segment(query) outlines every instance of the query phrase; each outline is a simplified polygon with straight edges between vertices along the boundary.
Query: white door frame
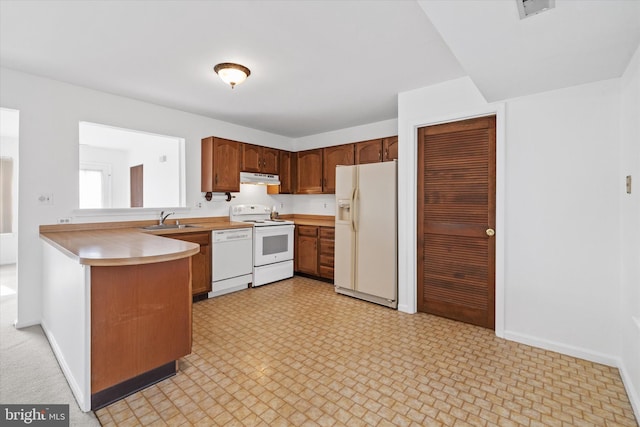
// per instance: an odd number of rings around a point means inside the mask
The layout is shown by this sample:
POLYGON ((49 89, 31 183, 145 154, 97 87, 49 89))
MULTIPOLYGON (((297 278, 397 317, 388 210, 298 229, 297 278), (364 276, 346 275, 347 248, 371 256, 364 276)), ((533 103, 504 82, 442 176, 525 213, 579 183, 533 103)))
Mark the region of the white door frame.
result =
POLYGON ((410 136, 409 141, 403 140, 401 131, 399 140, 398 197, 398 221, 399 301, 398 310, 408 313, 416 313, 417 309, 417 153, 417 129, 422 127, 496 114, 496 203, 495 312, 495 332, 497 336, 504 337, 505 323, 505 309, 504 305, 505 287, 505 222, 506 146, 505 106, 501 102, 466 111, 441 116, 427 117, 410 121, 404 134, 410 136))

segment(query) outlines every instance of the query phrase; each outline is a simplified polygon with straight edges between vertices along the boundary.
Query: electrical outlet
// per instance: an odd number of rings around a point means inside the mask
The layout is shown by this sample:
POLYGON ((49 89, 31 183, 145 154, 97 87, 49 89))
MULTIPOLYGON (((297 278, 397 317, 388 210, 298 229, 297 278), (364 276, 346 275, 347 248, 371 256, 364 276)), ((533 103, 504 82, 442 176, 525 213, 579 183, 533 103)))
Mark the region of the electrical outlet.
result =
POLYGON ((284 208, 284 204, 282 201, 280 204, 280 208, 283 209, 284 208))
POLYGON ((199 209, 202 208, 202 202, 196 202, 195 205, 195 207, 199 209))
POLYGON ((53 195, 50 193, 44 193, 39 195, 37 199, 39 205, 53 205, 53 195))
POLYGON ((58 224, 68 224, 72 222, 70 217, 64 217, 62 218, 58 218, 58 224))

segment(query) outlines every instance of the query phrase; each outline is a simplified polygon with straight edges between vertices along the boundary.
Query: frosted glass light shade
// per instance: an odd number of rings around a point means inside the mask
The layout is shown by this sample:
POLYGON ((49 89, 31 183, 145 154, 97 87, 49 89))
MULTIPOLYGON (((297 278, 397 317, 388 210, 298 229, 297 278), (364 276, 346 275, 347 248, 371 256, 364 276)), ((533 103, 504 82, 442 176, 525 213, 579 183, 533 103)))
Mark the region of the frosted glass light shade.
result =
POLYGON ((246 67, 239 64, 231 63, 223 63, 217 64, 214 68, 214 70, 224 82, 228 84, 233 88, 238 84, 243 83, 250 74, 250 70, 246 67))

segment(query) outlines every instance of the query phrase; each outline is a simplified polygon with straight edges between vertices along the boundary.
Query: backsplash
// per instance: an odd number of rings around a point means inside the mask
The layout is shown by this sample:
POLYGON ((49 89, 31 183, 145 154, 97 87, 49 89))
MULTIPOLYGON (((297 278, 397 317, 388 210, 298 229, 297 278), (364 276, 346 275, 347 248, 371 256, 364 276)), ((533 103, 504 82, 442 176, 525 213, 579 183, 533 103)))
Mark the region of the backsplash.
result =
POLYGON ((71 223, 126 221, 156 219, 162 210, 176 212, 169 219, 201 217, 225 217, 229 215, 229 207, 233 204, 263 204, 271 207, 275 206, 279 214, 335 215, 335 196, 331 194, 299 195, 284 194, 272 195, 266 193, 266 186, 261 185, 241 184, 240 193, 231 193, 233 198, 230 202, 226 202, 226 196, 221 193, 214 193, 212 201, 206 201, 203 193, 198 200, 191 203, 189 207, 182 208, 154 209, 146 209, 142 211, 131 209, 121 209, 110 212, 100 211, 89 211, 75 210, 71 223))

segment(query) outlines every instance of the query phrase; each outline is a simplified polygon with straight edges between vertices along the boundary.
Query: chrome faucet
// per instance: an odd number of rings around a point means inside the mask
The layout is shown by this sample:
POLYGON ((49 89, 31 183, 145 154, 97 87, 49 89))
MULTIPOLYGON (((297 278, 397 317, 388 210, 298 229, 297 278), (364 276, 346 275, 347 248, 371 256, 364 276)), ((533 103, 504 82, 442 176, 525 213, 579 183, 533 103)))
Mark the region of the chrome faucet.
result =
POLYGON ((172 212, 166 214, 166 216, 164 211, 161 211, 160 216, 159 225, 164 225, 165 220, 171 215, 175 213, 176 212, 172 212))

